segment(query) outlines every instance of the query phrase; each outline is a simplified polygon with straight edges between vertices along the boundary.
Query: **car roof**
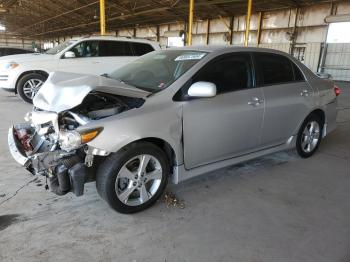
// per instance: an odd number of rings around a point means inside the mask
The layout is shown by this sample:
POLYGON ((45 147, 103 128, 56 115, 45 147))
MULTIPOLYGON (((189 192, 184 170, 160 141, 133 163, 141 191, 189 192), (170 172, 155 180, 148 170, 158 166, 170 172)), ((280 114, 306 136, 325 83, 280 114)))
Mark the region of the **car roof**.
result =
POLYGON ((73 38, 70 40, 75 40, 75 41, 88 39, 91 40, 102 40, 125 41, 140 43, 157 44, 158 44, 157 42, 145 39, 138 38, 132 37, 125 37, 107 36, 101 36, 98 35, 94 36, 90 36, 73 38))
POLYGON ((262 52, 279 54, 284 55, 289 55, 289 54, 278 50, 266 48, 254 47, 234 46, 214 45, 205 45, 201 46, 191 46, 181 47, 169 48, 166 50, 187 50, 209 52, 223 52, 227 51, 238 52, 262 52))

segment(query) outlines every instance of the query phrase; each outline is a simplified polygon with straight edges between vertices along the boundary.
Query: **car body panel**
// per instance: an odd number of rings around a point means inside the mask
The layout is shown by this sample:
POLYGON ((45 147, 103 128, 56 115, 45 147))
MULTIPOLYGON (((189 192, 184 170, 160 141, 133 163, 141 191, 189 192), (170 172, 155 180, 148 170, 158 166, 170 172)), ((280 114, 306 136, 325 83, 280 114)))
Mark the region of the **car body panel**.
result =
POLYGON ((258 98, 263 101, 264 100, 263 93, 261 88, 252 88, 244 90, 225 93, 206 99, 196 99, 185 102, 183 113, 184 147, 184 155, 186 169, 190 169, 202 165, 234 157, 234 156, 250 152, 256 148, 260 143, 264 112, 264 102, 257 106, 247 104, 254 98, 258 98))
POLYGON ((269 146, 278 145, 285 142, 286 139, 292 135, 296 135, 296 128, 300 122, 302 116, 306 116, 314 106, 313 101, 313 91, 306 81, 305 81, 274 85, 268 86, 264 86, 263 89, 265 100, 265 105, 264 124, 262 132, 262 142, 263 146, 269 146), (276 123, 280 123, 283 122, 283 125, 276 125, 276 123))
POLYGON ((147 97, 150 93, 146 91, 127 85, 119 81, 101 76, 86 75, 62 72, 55 72, 50 74, 47 80, 34 98, 33 103, 34 106, 43 110, 54 112, 61 112, 72 108, 80 104, 87 95, 92 91, 98 91, 118 95, 140 98, 147 97))

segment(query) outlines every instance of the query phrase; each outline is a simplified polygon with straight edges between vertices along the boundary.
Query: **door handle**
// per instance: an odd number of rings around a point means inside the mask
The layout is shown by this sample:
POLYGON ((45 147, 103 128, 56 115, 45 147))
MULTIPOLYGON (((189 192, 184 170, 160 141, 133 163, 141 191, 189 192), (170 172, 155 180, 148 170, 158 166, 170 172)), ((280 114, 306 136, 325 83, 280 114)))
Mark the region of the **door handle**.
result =
POLYGON ((307 91, 306 89, 302 91, 300 95, 302 96, 306 96, 304 97, 309 96, 309 94, 308 89, 307 91))
POLYGON ((258 98, 259 97, 253 97, 249 102, 248 100, 248 105, 255 106, 253 107, 258 106, 264 102, 263 100, 258 98))

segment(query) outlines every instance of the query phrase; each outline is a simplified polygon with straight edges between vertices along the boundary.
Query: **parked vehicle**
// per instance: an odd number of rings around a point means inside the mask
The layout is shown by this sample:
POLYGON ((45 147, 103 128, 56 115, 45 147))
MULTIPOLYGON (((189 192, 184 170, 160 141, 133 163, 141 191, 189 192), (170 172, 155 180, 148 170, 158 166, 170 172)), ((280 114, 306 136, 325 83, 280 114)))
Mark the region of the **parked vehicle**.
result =
POLYGON ((23 54, 34 53, 34 51, 32 50, 24 49, 20 48, 8 47, 0 47, 0 57, 5 56, 12 55, 23 54))
POLYGON ((108 36, 92 36, 82 38, 72 39, 60 44, 44 53, 39 53, 11 56, 0 59, 0 88, 18 93, 23 100, 30 103, 35 95, 47 78, 50 72, 56 71, 60 71, 80 73, 98 75, 111 72, 117 68, 122 66, 140 56, 152 51, 160 49, 159 43, 140 39, 120 38, 108 36))
POLYGON ((339 90, 332 81, 319 78, 306 67, 288 54, 268 49, 228 47, 205 47, 175 49, 153 52, 144 56, 105 77, 53 72, 34 98, 34 110, 26 116, 28 123, 15 125, 10 128, 8 137, 11 153, 17 161, 34 174, 39 174, 49 177, 52 191, 59 195, 65 194, 71 191, 78 196, 83 195, 84 183, 96 180, 97 192, 114 209, 123 213, 137 212, 151 206, 161 195, 170 179, 175 184, 201 174, 278 151, 294 148, 303 159, 312 156, 319 146, 322 138, 336 128, 336 109, 339 90))

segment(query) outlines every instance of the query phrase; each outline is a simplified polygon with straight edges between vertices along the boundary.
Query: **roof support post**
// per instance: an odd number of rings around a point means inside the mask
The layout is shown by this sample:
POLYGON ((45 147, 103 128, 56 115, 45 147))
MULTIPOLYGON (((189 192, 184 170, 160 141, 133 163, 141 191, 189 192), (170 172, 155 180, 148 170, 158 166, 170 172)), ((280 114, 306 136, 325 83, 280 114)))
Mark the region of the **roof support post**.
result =
POLYGON ((247 46, 248 46, 248 41, 250 28, 250 24, 252 8, 252 1, 254 0, 247 0, 247 8, 246 23, 245 40, 244 45, 247 46))
POLYGON ((188 34, 187 45, 192 45, 192 36, 193 20, 194 3, 194 0, 189 0, 189 13, 188 30, 188 34))
POLYGON ((106 27, 105 12, 105 0, 100 0, 100 33, 101 35, 105 35, 106 31, 106 27))

